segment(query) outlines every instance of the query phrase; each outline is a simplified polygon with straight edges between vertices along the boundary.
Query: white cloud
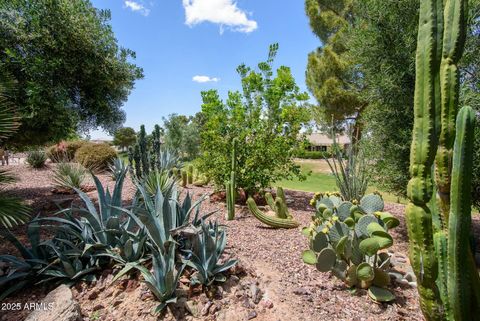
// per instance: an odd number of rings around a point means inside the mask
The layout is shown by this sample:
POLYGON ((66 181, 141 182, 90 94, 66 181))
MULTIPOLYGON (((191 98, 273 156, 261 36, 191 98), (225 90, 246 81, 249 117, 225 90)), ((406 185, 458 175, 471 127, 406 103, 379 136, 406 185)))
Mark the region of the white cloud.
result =
POLYGON ((190 26, 192 26, 206 21, 211 23, 220 24, 220 32, 223 33, 223 26, 228 26, 231 30, 241 32, 248 33, 257 29, 257 22, 248 18, 246 12, 237 7, 237 3, 233 0, 183 0, 183 6, 185 10, 186 19, 185 23, 190 26))
POLYGON ((147 8, 142 4, 138 2, 136 2, 132 0, 126 0, 124 1, 124 5, 127 9, 128 8, 134 12, 137 12, 145 16, 148 16, 150 12, 150 9, 147 8))
POLYGON ((192 80, 195 82, 199 83, 216 82, 220 81, 220 79, 216 77, 212 77, 201 75, 197 75, 192 78, 192 80))

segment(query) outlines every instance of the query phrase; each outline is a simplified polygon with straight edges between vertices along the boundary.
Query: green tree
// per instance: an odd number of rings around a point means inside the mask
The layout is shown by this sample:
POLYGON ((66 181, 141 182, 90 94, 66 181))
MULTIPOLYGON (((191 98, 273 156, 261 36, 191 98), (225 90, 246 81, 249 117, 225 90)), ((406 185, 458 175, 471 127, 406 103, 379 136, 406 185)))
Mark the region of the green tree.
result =
POLYGON ((114 146, 118 146, 123 150, 135 144, 136 140, 136 133, 134 129, 130 127, 123 127, 115 131, 113 142, 114 146))
POLYGON ((305 8, 312 30, 323 44, 317 50, 309 54, 306 75, 307 86, 319 104, 313 108, 314 119, 320 126, 331 123, 333 118, 334 124, 338 129, 347 121, 352 122, 360 130, 360 119, 368 102, 360 95, 363 88, 363 82, 354 60, 348 53, 349 49, 347 45, 348 29, 354 23, 353 0, 305 0, 305 8))
POLYGON ((191 160, 197 157, 199 153, 200 138, 199 127, 200 125, 198 116, 192 116, 188 117, 184 115, 172 114, 167 118, 164 118, 164 123, 165 131, 164 142, 166 147, 177 152, 183 159, 191 160))
POLYGON ((128 61, 136 56, 133 51, 119 47, 109 22, 111 13, 107 10, 99 10, 93 7, 89 0, 11 0, 0 2, 0 61, 3 65, 1 71, 10 73, 18 82, 18 88, 13 98, 18 113, 21 117, 22 123, 16 135, 11 138, 12 142, 18 145, 27 144, 40 144, 65 138, 77 131, 85 131, 91 128, 101 127, 111 133, 123 123, 125 116, 121 108, 134 85, 135 80, 142 78, 142 70, 128 61))
MULTIPOLYGON (((373 179, 383 189, 405 196, 409 174, 408 170, 412 127, 413 127, 413 103, 415 79, 415 57, 419 2, 415 0, 363 0, 354 2, 355 22, 347 29, 349 54, 355 62, 364 82, 362 98, 370 103, 364 113, 364 132, 368 133, 367 147, 375 175, 373 179)), ((478 77, 480 50, 478 45, 480 0, 471 0, 469 6, 469 34, 461 64, 463 93, 467 92, 471 100, 475 100, 475 92, 478 92, 478 77)), ((464 93, 463 100, 467 98, 464 93)))
POLYGON ((237 175, 237 186, 250 194, 270 186, 274 182, 283 178, 302 177, 299 166, 293 162, 292 156, 301 143, 299 139, 301 128, 310 121, 308 109, 304 107, 309 98, 307 93, 300 91, 288 67, 282 66, 277 69, 275 75, 272 65, 278 49, 278 45, 271 45, 267 61, 258 64, 258 70, 254 70, 242 64, 236 69, 241 78, 242 92, 230 91, 225 102, 220 98, 216 89, 202 92, 201 158, 199 164, 200 170, 210 176, 219 189, 230 176, 232 144, 233 137, 238 139, 237 175))

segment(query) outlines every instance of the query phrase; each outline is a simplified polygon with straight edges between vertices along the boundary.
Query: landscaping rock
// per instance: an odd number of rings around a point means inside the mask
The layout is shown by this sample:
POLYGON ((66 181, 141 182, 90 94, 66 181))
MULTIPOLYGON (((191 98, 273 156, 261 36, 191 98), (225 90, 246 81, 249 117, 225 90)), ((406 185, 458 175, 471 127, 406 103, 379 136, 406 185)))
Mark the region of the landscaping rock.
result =
POLYGON ((71 290, 66 285, 61 285, 49 293, 42 302, 46 308, 45 310, 41 309, 33 311, 26 319, 26 321, 79 321, 83 320, 81 316, 80 306, 76 300, 74 300, 71 290))
POLYGON ((250 320, 257 317, 257 315, 256 311, 250 311, 248 314, 247 319, 250 320))

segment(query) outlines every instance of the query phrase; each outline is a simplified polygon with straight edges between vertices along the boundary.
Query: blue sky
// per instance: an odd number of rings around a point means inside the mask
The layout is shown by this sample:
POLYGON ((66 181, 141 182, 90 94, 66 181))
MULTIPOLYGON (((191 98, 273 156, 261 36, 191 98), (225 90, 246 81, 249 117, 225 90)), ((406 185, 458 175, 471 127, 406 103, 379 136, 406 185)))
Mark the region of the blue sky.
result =
MULTIPOLYGON (((137 81, 135 87, 124 106, 127 116, 125 125, 138 129, 141 124, 145 124, 149 132, 156 123, 162 124, 162 117, 174 113, 192 115, 199 111, 201 106, 201 90, 218 89, 222 97, 226 97, 227 91, 239 89, 239 78, 235 71, 236 67, 241 63, 253 66, 266 58, 269 44, 278 42, 280 46, 276 61, 276 66, 285 65, 290 67, 300 87, 305 90, 305 69, 308 53, 319 45, 319 41, 311 32, 304 11, 304 1, 299 0, 102 0, 92 0, 93 5, 98 8, 110 8, 112 15, 111 25, 120 45, 136 52, 136 64, 144 69, 144 79, 137 81)), ((106 138, 107 134, 100 131, 92 131, 91 138, 106 138)))

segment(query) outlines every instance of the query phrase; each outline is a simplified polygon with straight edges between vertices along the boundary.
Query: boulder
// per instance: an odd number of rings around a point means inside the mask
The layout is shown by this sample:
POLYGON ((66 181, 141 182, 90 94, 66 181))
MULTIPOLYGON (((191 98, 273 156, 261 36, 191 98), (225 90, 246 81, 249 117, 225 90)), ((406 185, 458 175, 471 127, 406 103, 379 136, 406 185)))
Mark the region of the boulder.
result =
POLYGON ((27 317, 25 321, 81 321, 82 319, 79 303, 74 299, 70 288, 64 285, 61 285, 49 293, 39 305, 41 308, 35 310, 27 317))

